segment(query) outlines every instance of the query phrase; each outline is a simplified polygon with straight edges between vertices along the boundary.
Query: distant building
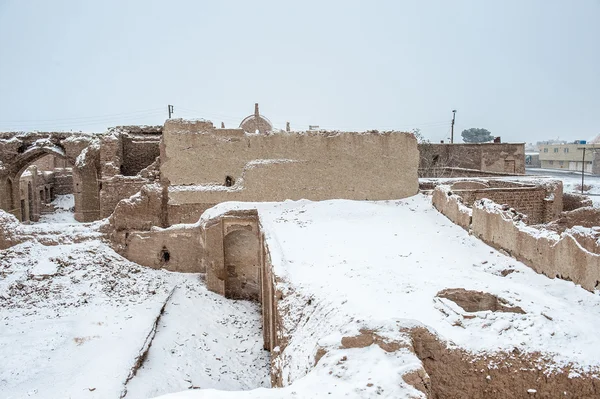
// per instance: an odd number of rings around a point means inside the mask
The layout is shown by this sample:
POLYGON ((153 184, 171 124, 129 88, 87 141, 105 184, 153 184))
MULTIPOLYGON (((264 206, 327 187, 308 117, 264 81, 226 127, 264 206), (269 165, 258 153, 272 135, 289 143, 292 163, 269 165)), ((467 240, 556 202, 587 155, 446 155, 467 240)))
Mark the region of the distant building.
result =
POLYGON ((526 152, 525 155, 525 166, 528 168, 539 168, 541 167, 541 163, 540 159, 539 152, 526 152))
POLYGON ((596 153, 600 152, 600 144, 588 144, 584 141, 574 142, 576 143, 564 144, 553 144, 541 145, 539 156, 542 168, 553 169, 560 169, 576 171, 584 170, 589 173, 600 173, 600 156, 596 153), (585 161, 584 158, 584 147, 585 149, 585 161))

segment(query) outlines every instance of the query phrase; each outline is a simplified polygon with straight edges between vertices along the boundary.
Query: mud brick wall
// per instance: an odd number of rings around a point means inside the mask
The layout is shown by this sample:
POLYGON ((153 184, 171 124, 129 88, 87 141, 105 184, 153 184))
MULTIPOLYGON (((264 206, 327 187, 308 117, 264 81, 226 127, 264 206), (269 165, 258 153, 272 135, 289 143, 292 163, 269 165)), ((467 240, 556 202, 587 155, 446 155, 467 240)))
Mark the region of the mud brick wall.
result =
POLYGON ((141 177, 132 177, 116 176, 108 180, 102 181, 102 188, 100 192, 100 217, 103 218, 110 216, 115 209, 119 201, 130 197, 138 192, 146 184, 148 184, 148 180, 141 177))
POLYGON ((524 230, 521 224, 513 221, 509 212, 503 211, 484 201, 475 204, 473 210, 471 230, 474 235, 493 247, 502 249, 540 273, 552 278, 558 277, 570 280, 588 290, 592 291, 597 288, 600 277, 600 255, 583 248, 571 234, 551 236, 532 235, 529 230, 524 230))
MULTIPOLYGON (((169 187, 169 205, 182 205, 182 214, 177 217, 169 217, 170 224, 175 220, 186 220, 184 213, 192 208, 201 209, 206 204, 214 204, 229 201, 278 201, 302 199, 319 200, 338 198, 360 200, 376 200, 404 198, 416 194, 418 190, 417 170, 418 162, 417 142, 413 135, 400 132, 274 132, 268 135, 229 136, 230 132, 224 129, 217 129, 208 121, 168 120, 165 124, 161 145, 161 160, 160 173, 162 182, 169 187)), ((195 213, 189 217, 192 221, 199 215, 195 213)))
POLYGON ((469 190, 456 190, 455 193, 463 198, 464 203, 468 204, 472 204, 477 200, 487 198, 499 204, 506 204, 520 212, 528 216, 528 220, 530 224, 544 223, 546 216, 546 192, 543 188, 529 187, 523 188, 505 188, 491 189, 469 190))
MULTIPOLYGON (((515 174, 525 174, 525 156, 523 143, 481 143, 477 144, 471 143, 443 144, 424 143, 419 144, 420 158, 420 168, 439 167, 461 168, 491 172, 515 174)), ((463 175, 473 177, 475 174, 463 175)), ((452 176, 459 176, 457 173, 452 176)))
POLYGON ((569 193, 563 193, 563 211, 570 211, 584 207, 589 207, 593 206, 593 201, 589 197, 577 194, 569 193))
POLYGON ((73 174, 71 169, 56 169, 54 173, 54 195, 74 194, 73 179, 73 174))
POLYGON ((125 135, 122 138, 122 143, 123 147, 122 156, 123 156, 121 170, 122 174, 126 176, 134 176, 142 170, 154 162, 159 155, 159 138, 151 136, 147 138, 129 137, 125 135))

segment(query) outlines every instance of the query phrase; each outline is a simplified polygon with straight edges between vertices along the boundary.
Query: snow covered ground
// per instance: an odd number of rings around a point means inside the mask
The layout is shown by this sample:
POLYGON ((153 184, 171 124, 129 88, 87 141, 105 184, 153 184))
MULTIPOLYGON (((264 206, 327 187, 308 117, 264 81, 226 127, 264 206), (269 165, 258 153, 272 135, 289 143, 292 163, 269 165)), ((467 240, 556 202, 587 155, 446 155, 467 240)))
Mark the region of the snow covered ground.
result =
MULTIPOLYGON (((490 367, 495 368, 493 355, 500 352, 541 353, 540 366, 549 372, 570 365, 572 376, 585 372, 598 373, 600 365, 600 339, 597 334, 600 324, 600 297, 564 280, 547 278, 512 258, 505 256, 473 237, 432 208, 429 198, 420 195, 399 201, 379 202, 360 202, 340 200, 317 202, 302 201, 257 205, 276 274, 284 279, 278 286, 284 294, 284 306, 290 310, 289 318, 295 330, 283 355, 288 363, 283 378, 294 383, 281 390, 257 390, 237 394, 198 391, 169 395, 164 398, 261 398, 322 397, 327 393, 334 397, 420 397, 419 393, 402 383, 401 375, 418 367, 418 358, 403 350, 390 354, 373 345, 367 348, 340 349, 341 337, 356 336, 364 329, 378 331, 391 340, 402 341, 401 327, 426 326, 447 342, 450 348, 461 348, 476 356, 490 356, 490 367), (510 306, 519 306, 525 313, 481 311, 469 313, 451 301, 437 297, 437 292, 447 288, 460 288, 490 293, 506 300, 510 306), (327 354, 312 368, 314 358, 318 347, 327 348, 327 354)), ((228 209, 242 209, 254 205, 227 203, 210 209, 202 218, 212 217, 228 209)))
POLYGON ((0 389, 0 398, 118 398, 125 393, 127 398, 144 398, 194 387, 227 389, 246 389, 269 385, 269 354, 262 349, 262 335, 259 309, 256 304, 245 301, 231 301, 206 290, 200 275, 171 273, 149 269, 127 261, 102 242, 92 224, 67 224, 64 218, 48 218, 61 222, 20 225, 18 230, 33 239, 0 252, 0 389), (131 370, 153 334, 154 340, 143 366, 132 379, 131 370), (53 245, 43 245, 36 240, 37 235, 53 245), (156 330, 154 324, 160 315, 156 330))
MULTIPOLYGON (((256 388, 268 386, 268 355, 262 349, 259 307, 249 302, 228 300, 206 290, 200 277, 144 268, 120 257, 90 232, 86 241, 66 240, 64 245, 45 246, 31 240, 0 252, 0 390, 5 398, 116 398, 126 391, 126 398, 141 398, 170 393, 167 398, 315 398, 319 397, 394 398, 415 398, 423 395, 402 380, 402 376, 421 367, 419 359, 406 348, 387 353, 378 344, 356 349, 340 347, 341 338, 359 335, 361 330, 376 330, 385 340, 409 343, 402 329, 423 325, 445 340, 451 348, 461 348, 475 355, 492 355, 502 350, 542 354, 540 366, 550 370, 569 365, 573 374, 598 371, 600 364, 600 295, 583 290, 571 282, 546 277, 483 244, 435 210, 426 196, 418 195, 404 200, 377 202, 335 200, 318 202, 296 201, 257 204, 225 203, 206 211, 204 220, 230 209, 257 207, 276 274, 284 279, 277 286, 284 294, 283 305, 289 310, 284 324, 292 333, 281 357, 286 363, 282 378, 293 383, 282 389, 256 388), (525 314, 485 311, 467 312, 451 301, 435 296, 446 287, 489 292, 524 310, 525 314), (144 364, 128 382, 130 371, 154 330, 155 336, 144 364), (318 347, 327 351, 313 368, 318 347)), ((92 225, 78 225, 79 229, 93 229, 92 225)))
POLYGON ((54 201, 49 204, 55 208, 55 212, 46 214, 42 214, 40 217, 39 223, 77 223, 74 217, 74 213, 73 213, 75 204, 74 201, 74 194, 67 194, 65 195, 57 195, 54 201))

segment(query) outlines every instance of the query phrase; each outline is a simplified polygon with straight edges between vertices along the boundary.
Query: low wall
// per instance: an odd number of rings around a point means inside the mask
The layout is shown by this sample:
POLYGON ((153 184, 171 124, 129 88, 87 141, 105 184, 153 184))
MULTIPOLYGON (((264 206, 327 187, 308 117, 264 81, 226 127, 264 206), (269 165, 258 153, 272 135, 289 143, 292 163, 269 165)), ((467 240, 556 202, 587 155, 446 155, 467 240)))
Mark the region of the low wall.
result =
POLYGON ((576 237, 579 233, 578 229, 566 230, 560 234, 550 230, 533 228, 518 220, 522 215, 512 210, 508 210, 489 199, 476 200, 471 210, 465 207, 460 197, 446 187, 437 186, 433 194, 433 204, 435 208, 455 223, 494 248, 501 249, 538 272, 552 278, 560 278, 572 281, 586 289, 592 291, 597 288, 600 281, 600 254, 592 252, 593 247, 587 244, 588 250, 580 243, 576 237), (468 211, 472 211, 469 220, 467 219, 468 211))
POLYGON ((463 202, 461 198, 455 195, 450 195, 447 187, 442 186, 435 189, 433 193, 432 203, 436 209, 442 213, 452 221, 466 230, 469 231, 471 223, 472 210, 463 204, 463 202))
POLYGON ((536 271, 552 278, 557 277, 572 281, 586 289, 592 291, 597 287, 600 281, 600 254, 592 253, 579 244, 575 237, 567 231, 560 235, 544 230, 532 229, 520 222, 514 222, 509 211, 505 211, 498 205, 489 200, 480 200, 474 204, 471 230, 474 235, 490 245, 504 250, 536 271))
POLYGON ((204 273, 206 269, 203 259, 205 251, 202 244, 200 228, 192 226, 188 228, 162 229, 156 228, 151 231, 142 231, 129 234, 126 239, 127 244, 122 252, 126 258, 141 265, 157 269, 163 268, 172 272, 204 273))

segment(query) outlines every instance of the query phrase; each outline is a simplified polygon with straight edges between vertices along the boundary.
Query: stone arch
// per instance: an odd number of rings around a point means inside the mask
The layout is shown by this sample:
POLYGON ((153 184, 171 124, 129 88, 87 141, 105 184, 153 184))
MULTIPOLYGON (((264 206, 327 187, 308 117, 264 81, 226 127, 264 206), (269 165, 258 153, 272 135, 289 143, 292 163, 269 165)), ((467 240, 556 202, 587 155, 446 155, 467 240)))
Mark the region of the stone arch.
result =
POLYGON ((12 168, 14 176, 20 178, 21 175, 29 165, 38 160, 44 156, 49 154, 61 158, 65 159, 72 164, 74 160, 70 160, 66 158, 64 151, 60 147, 56 146, 43 146, 39 147, 31 147, 24 152, 18 157, 15 160, 12 168))
POLYGON ((226 274, 224 291, 227 298, 237 299, 258 300, 260 291, 259 284, 260 254, 259 248, 260 244, 256 232, 245 230, 236 230, 225 235, 223 242, 224 258, 224 265, 226 274))
MULTIPOLYGON (((99 154, 100 150, 96 138, 89 134, 76 134, 60 132, 6 132, 0 134, 0 208, 20 218, 22 213, 20 204, 21 194, 19 184, 19 178, 28 166, 42 157, 49 154, 55 156, 55 160, 64 159, 73 170, 73 183, 75 198, 75 219, 82 222, 90 222, 100 218, 100 204, 99 181, 100 171, 99 154), (13 195, 8 199, 8 179, 12 180, 13 190, 13 195)), ((53 193, 49 192, 49 197, 53 198, 53 193)))
MULTIPOLYGON (((59 146, 41 146, 39 147, 31 147, 23 152, 20 156, 16 158, 13 164, 11 177, 13 181, 19 182, 22 174, 30 165, 45 156, 49 154, 65 160, 68 165, 72 168, 73 178, 73 192, 75 199, 75 219, 82 222, 91 221, 85 217, 87 209, 97 209, 96 205, 87 201, 84 195, 84 186, 93 189, 98 190, 97 173, 86 173, 86 178, 84 179, 80 169, 75 166, 75 159, 68 158, 59 146)), ((19 193, 13 191, 13 202, 19 202, 19 193)), ((24 221, 27 215, 21 215, 21 220, 24 221)), ((32 220, 30 214, 28 220, 32 220)), ((96 199, 98 195, 96 192, 96 199)))

